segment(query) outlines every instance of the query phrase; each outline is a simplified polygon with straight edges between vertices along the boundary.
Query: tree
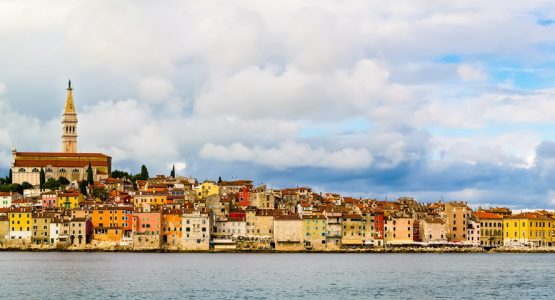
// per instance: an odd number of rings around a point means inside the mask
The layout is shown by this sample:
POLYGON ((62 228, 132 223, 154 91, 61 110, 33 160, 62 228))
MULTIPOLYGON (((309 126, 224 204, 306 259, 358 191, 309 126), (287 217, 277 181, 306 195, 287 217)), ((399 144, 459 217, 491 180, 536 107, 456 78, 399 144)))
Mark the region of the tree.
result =
POLYGON ((43 168, 41 166, 39 177, 39 188, 42 190, 46 181, 45 173, 43 168))
POLYGON ((18 192, 21 194, 23 194, 23 191, 29 189, 33 189, 33 185, 32 185, 28 182, 23 182, 18 188, 18 192))
POLYGON ((22 189, 20 189, 20 185, 18 184, 6 184, 4 185, 0 185, 0 192, 18 192, 22 193, 22 189))
POLYGON ((84 195, 88 195, 87 188, 87 181, 83 180, 81 181, 79 181, 79 188, 82 194, 84 195))
POLYGON ((137 175, 137 179, 142 180, 147 180, 149 179, 149 175, 147 167, 144 165, 141 166, 141 171, 139 175, 138 177, 137 175))
POLYGON ((12 169, 10 169, 9 172, 8 176, 8 180, 7 183, 12 184, 13 184, 13 178, 12 169))
POLYGON ((43 185, 43 189, 56 190, 58 190, 60 187, 60 181, 53 178, 49 178, 43 185))
POLYGON ((218 181, 218 185, 222 183, 222 179, 221 176, 219 176, 218 181))
POLYGON ((173 179, 174 178, 176 177, 175 170, 175 165, 173 165, 172 168, 170 175, 173 179))
POLYGON ((120 178, 118 179, 125 178, 131 178, 130 174, 124 171, 116 170, 115 170, 111 172, 111 177, 114 178, 120 178))
POLYGON ((92 167, 90 161, 89 163, 87 173, 87 184, 91 186, 95 185, 94 184, 93 172, 92 167))
POLYGON ((70 181, 65 177, 61 176, 58 180, 59 184, 63 186, 66 186, 70 184, 70 181))

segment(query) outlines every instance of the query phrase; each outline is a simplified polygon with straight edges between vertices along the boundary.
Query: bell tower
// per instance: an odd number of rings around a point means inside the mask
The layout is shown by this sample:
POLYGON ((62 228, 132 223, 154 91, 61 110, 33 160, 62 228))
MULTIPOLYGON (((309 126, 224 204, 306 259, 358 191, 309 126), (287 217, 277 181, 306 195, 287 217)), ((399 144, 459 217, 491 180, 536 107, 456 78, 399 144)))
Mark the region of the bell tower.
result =
POLYGON ((69 80, 66 100, 65 107, 63 115, 62 124, 62 152, 67 153, 77 153, 77 115, 75 109, 73 97, 72 93, 71 80, 69 80))

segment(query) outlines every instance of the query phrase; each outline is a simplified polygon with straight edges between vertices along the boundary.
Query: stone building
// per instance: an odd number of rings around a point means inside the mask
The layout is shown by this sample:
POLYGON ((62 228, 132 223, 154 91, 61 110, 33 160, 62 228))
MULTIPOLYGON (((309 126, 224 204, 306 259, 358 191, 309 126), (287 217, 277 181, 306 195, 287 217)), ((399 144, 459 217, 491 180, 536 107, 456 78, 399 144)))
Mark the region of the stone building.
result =
POLYGON ((95 181, 102 179, 108 178, 111 171, 111 157, 100 153, 81 153, 77 152, 77 115, 72 94, 71 81, 69 84, 64 112, 62 122, 62 152, 19 152, 14 148, 12 152, 13 161, 12 166, 13 183, 20 183, 27 182, 35 186, 40 184, 40 176, 41 168, 45 173, 46 179, 64 177, 70 180, 82 180, 87 178, 87 172, 90 163, 93 173, 93 177, 95 181))

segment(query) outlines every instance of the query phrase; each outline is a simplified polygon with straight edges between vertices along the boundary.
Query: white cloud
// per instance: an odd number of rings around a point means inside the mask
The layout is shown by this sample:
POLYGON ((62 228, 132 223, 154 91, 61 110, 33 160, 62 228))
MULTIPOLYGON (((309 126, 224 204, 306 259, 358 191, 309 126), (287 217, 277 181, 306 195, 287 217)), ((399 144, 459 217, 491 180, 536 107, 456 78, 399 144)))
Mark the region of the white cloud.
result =
POLYGON ((269 148, 257 147, 257 146, 250 148, 240 143, 234 143, 229 146, 218 145, 210 143, 205 144, 200 150, 200 156, 206 159, 213 159, 231 162, 235 161, 248 162, 279 168, 310 167, 314 167, 351 170, 364 169, 370 167, 373 159, 370 153, 365 149, 344 148, 334 151, 329 151, 321 147, 313 149, 310 145, 287 141, 276 147, 269 148))
MULTIPOLYGON (((168 166, 175 164, 180 170, 210 172, 205 166, 206 160, 215 161, 224 170, 227 162, 252 162, 257 170, 277 170, 313 166, 334 171, 389 171, 407 164, 422 165, 424 170, 460 164, 534 170, 535 146, 545 139, 555 115, 554 89, 518 90, 518 77, 510 77, 523 69, 504 71, 506 84, 494 85, 488 81, 488 71, 492 70, 490 58, 498 61, 515 60, 524 65, 543 65, 554 58, 546 45, 554 43, 554 26, 536 26, 537 11, 553 11, 547 3, 466 0, 445 2, 415 1, 357 1, 344 3, 308 0, 304 1, 257 2, 245 1, 216 3, 169 1, 162 5, 143 3, 101 3, 82 1, 58 1, 46 3, 0 3, 1 37, 0 63, 3 67, 0 89, 0 168, 6 168, 10 162, 9 150, 14 143, 20 150, 58 151, 60 140, 60 110, 64 96, 63 84, 68 76, 78 79, 80 87, 75 91, 79 117, 79 150, 102 151, 114 156, 114 164, 147 164, 156 172, 167 172, 168 166), (364 129, 345 130, 337 126, 359 119, 368 124, 364 129), (320 137, 307 137, 300 133, 314 127, 329 128, 320 137), (445 55, 457 57, 456 64, 439 62, 445 55)), ((543 66, 541 72, 532 73, 549 84, 552 70, 543 66)), ((461 193, 461 197, 484 198, 482 193, 461 193)), ((544 167, 545 178, 551 176, 551 167, 544 167)))
POLYGON ((174 91, 173 84, 169 80, 162 78, 151 77, 147 77, 140 80, 139 84, 139 88, 142 98, 149 102, 155 103, 159 103, 160 101, 167 100, 171 96, 174 91))
POLYGON ((291 119, 306 119, 315 120, 328 116, 332 110, 335 120, 348 117, 367 116, 371 114, 373 109, 382 105, 386 106, 400 104, 410 96, 408 90, 399 85, 389 83, 389 72, 376 61, 365 59, 356 63, 352 69, 340 69, 330 74, 326 73, 321 74, 307 73, 301 71, 294 66, 290 65, 283 70, 271 67, 265 68, 250 66, 230 77, 213 82, 199 96, 196 101, 194 111, 201 116, 219 115, 249 119, 274 118, 291 119))
POLYGON ((484 70, 476 66, 474 66, 466 64, 460 64, 457 69, 457 73, 462 81, 483 81, 487 79, 487 75, 484 70))

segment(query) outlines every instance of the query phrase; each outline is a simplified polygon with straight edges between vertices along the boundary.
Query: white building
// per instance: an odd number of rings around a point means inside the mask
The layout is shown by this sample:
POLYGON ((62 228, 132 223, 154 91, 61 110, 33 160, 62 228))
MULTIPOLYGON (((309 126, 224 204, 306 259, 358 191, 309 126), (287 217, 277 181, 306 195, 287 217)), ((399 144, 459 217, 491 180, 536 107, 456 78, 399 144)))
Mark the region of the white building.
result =
POLYGON ((7 208, 11 207, 13 200, 20 199, 22 198, 22 195, 16 192, 0 192, 0 208, 7 208))
POLYGON ((194 210, 183 214, 182 225, 183 229, 182 234, 182 250, 210 250, 210 239, 213 223, 211 214, 205 211, 198 209, 194 210))

